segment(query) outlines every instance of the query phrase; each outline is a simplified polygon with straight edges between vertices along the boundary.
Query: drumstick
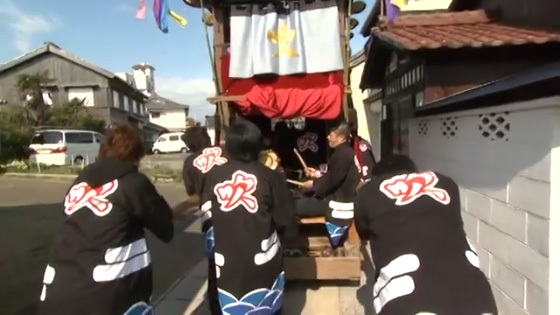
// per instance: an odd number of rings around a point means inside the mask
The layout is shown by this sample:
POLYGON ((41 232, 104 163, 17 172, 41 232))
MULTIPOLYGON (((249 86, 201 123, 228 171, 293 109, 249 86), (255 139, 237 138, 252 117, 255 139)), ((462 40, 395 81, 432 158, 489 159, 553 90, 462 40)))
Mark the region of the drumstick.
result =
POLYGON ((300 154, 295 147, 293 150, 296 155, 298 158, 300 162, 304 168, 305 169, 307 169, 308 168, 304 160, 300 154))
POLYGON ((304 184, 300 182, 288 179, 286 179, 287 182, 298 186, 304 186, 304 184))

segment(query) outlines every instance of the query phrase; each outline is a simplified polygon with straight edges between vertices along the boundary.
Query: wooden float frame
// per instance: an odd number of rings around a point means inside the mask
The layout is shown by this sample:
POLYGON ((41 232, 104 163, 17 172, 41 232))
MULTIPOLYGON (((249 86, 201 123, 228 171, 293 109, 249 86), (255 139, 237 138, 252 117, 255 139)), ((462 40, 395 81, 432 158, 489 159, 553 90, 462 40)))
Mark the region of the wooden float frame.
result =
MULTIPOLYGON (((346 253, 353 253, 349 256, 337 257, 284 257, 284 263, 288 280, 342 280, 359 281, 361 276, 361 253, 359 249, 360 241, 353 222, 344 246, 346 253)), ((213 55, 212 65, 214 69, 214 80, 216 80, 216 95, 207 100, 216 105, 216 144, 220 144, 221 131, 235 120, 235 114, 232 110, 236 102, 241 100, 245 97, 241 95, 227 95, 223 89, 221 60, 227 49, 225 38, 224 11, 218 0, 213 0, 211 7, 214 18, 213 28, 214 32, 213 55)), ((351 97, 350 76, 350 33, 348 9, 350 0, 336 0, 339 10, 339 17, 341 50, 343 61, 343 89, 342 106, 344 117, 348 119, 349 98, 351 97)), ((325 225, 325 216, 300 220, 300 225, 319 224, 325 225)), ((328 236, 316 238, 310 237, 306 238, 310 245, 314 242, 328 243, 328 236)))
MULTIPOLYGON (((288 280, 336 280, 359 281, 361 277, 361 265, 362 257, 360 249, 360 240, 354 223, 352 223, 348 233, 347 239, 344 245, 344 250, 347 256, 339 257, 311 257, 307 256, 299 257, 284 257, 284 268, 288 280)), ((308 237, 307 241, 309 248, 326 246, 331 245, 327 237, 308 237)), ((300 225, 324 225, 326 221, 325 217, 315 217, 313 218, 300 219, 300 225)))

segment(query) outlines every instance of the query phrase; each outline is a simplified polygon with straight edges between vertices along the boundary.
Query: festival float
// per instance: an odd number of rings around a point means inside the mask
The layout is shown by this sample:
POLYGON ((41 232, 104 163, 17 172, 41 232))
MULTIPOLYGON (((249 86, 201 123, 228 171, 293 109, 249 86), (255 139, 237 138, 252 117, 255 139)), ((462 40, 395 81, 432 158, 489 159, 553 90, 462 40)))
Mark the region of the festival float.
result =
MULTIPOLYGON (((201 10, 201 18, 204 26, 216 93, 208 101, 216 106, 215 143, 219 145, 223 128, 242 117, 253 122, 259 126, 269 147, 262 155, 262 162, 274 169, 281 168, 296 195, 300 184, 304 179, 304 167, 308 165, 324 171, 330 152, 326 138, 329 124, 335 121, 353 116, 350 98, 349 69, 351 30, 358 25, 358 21, 350 16, 362 12, 366 6, 363 1, 333 0, 274 1, 244 0, 183 0, 186 5, 201 10)), ((302 235, 296 244, 285 244, 285 270, 290 280, 360 280, 360 257, 359 240, 354 224, 350 228, 343 246, 335 250, 331 245, 331 240, 338 232, 330 227, 325 217, 300 219, 302 235)), ((170 9, 167 0, 154 0, 154 12, 157 24, 162 32, 167 32, 167 20, 171 17, 184 27, 186 20, 170 9)))

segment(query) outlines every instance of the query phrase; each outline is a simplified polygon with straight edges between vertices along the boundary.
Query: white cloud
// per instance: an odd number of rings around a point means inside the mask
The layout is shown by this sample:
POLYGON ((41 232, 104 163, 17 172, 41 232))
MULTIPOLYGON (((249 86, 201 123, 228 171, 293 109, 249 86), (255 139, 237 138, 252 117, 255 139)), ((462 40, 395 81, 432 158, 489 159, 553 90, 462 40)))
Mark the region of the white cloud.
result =
POLYGON ((215 106, 207 102, 207 98, 215 95, 215 89, 214 82, 210 79, 188 79, 180 77, 171 77, 167 78, 158 78, 156 84, 156 92, 160 95, 171 99, 177 102, 189 105, 191 114, 190 116, 200 121, 203 121, 205 115, 213 115, 215 111, 215 106))
POLYGON ((22 52, 26 52, 30 50, 33 37, 37 34, 42 33, 47 33, 55 29, 60 26, 60 22, 55 18, 24 11, 21 7, 17 6, 15 1, 9 0, 0 0, 0 21, 7 23, 14 33, 14 46, 22 52))

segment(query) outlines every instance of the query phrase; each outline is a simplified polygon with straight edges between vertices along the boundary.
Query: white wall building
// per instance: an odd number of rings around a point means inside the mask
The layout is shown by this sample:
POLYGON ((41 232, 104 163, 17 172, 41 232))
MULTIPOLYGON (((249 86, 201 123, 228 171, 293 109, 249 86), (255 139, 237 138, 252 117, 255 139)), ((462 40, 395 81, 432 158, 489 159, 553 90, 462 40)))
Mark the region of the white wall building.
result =
POLYGON ((551 241, 560 237, 560 196, 554 193, 560 189, 560 96, 528 102, 516 103, 485 109, 459 112, 411 120, 409 126, 410 154, 420 168, 439 171, 454 178, 461 189, 462 214, 467 235, 477 248, 480 261, 480 267, 490 280, 493 292, 501 314, 548 314, 549 302, 551 314, 558 314, 560 303, 549 294, 560 293, 560 243, 551 241))
MULTIPOLYGON (((474 42, 485 39, 466 32, 454 49, 429 49, 422 45, 430 39, 409 36, 408 29, 417 32, 435 29, 443 35, 435 42, 444 45, 453 41, 454 31, 460 18, 472 15, 475 11, 400 16, 402 24, 396 23, 384 30, 374 29, 365 66, 367 72, 362 78, 362 87, 383 87, 383 107, 381 121, 368 117, 368 124, 383 125, 382 144, 384 154, 397 153, 408 154, 418 165, 421 170, 434 170, 452 177, 460 187, 463 221, 467 236, 477 249, 481 269, 488 277, 500 314, 511 315, 535 315, 560 314, 560 243, 556 242, 560 235, 560 194, 556 194, 560 186, 560 93, 555 89, 560 79, 560 63, 556 60, 543 59, 543 55, 556 54, 556 43, 541 47, 538 52, 534 44, 521 62, 533 60, 531 65, 516 63, 519 45, 507 45, 509 56, 490 49, 482 51, 490 44, 482 44, 478 55, 470 55, 474 49, 462 51, 471 35, 474 42), (415 49, 402 47, 412 37, 419 46, 415 49), (407 27, 406 23, 418 22, 419 17, 424 19, 423 26, 407 27), (399 33, 398 37, 387 39, 390 32, 399 33), (444 17, 452 22, 440 23, 444 17)), ((478 27, 508 24, 502 21, 479 22, 478 27)))
POLYGON ((133 77, 137 88, 150 98, 146 101, 146 107, 149 114, 149 121, 160 126, 165 128, 170 131, 184 131, 187 127, 187 120, 189 113, 189 106, 177 103, 173 101, 158 95, 155 90, 155 68, 148 64, 144 63, 141 63, 133 66, 133 77))

